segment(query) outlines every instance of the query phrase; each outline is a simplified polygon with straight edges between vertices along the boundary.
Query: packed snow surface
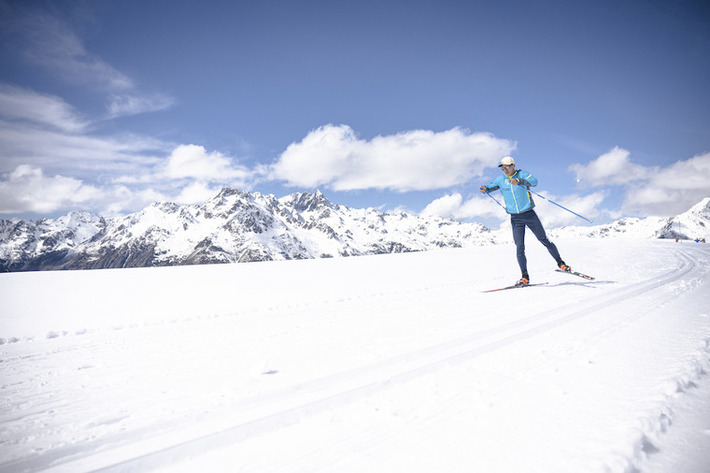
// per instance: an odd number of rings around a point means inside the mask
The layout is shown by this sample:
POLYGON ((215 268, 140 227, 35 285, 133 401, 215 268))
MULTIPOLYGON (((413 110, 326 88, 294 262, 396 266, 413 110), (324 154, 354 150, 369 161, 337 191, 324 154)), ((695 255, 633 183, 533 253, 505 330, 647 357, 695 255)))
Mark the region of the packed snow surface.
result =
POLYGON ((481 291, 509 285, 519 277, 512 245, 360 257, 224 265, 0 274, 0 471, 90 471, 391 472, 707 472, 710 462, 710 251, 705 244, 651 240, 556 240, 564 259, 577 270, 596 276, 594 282, 557 272, 546 250, 529 236, 528 257, 532 282, 546 285, 489 293, 481 291))

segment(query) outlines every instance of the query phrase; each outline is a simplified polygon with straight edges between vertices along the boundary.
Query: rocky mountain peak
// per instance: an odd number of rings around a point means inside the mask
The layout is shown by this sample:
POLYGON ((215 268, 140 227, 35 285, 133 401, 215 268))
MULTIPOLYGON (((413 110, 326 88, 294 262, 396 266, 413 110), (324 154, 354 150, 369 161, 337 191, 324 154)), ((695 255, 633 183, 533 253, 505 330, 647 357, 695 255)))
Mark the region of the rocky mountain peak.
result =
POLYGON ((321 210, 327 208, 334 208, 335 206, 324 196, 320 190, 317 190, 313 193, 304 192, 292 194, 283 199, 282 202, 291 207, 298 212, 312 212, 321 210))

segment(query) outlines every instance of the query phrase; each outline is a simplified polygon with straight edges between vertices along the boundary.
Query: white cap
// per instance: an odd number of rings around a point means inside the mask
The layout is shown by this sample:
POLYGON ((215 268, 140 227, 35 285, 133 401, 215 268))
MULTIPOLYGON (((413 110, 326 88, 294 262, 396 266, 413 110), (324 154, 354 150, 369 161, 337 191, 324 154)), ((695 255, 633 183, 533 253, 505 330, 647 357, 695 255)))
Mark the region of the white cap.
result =
POLYGON ((511 165, 515 165, 515 162, 513 158, 511 157, 503 157, 498 167, 506 166, 511 165))

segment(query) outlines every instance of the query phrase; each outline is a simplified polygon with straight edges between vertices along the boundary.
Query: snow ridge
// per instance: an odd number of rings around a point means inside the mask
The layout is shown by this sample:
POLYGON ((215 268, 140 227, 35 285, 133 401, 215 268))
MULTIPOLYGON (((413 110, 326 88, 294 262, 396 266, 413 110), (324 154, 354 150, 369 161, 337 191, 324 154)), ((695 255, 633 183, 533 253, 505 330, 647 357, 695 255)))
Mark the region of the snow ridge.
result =
MULTIPOLYGON (((320 258, 423 251, 444 248, 466 248, 510 241, 509 229, 493 232, 479 223, 465 223, 433 216, 414 216, 403 212, 385 213, 372 209, 355 209, 332 203, 320 191, 296 193, 280 198, 228 187, 202 205, 178 205, 174 203, 154 203, 134 214, 110 219, 86 212, 75 211, 57 219, 23 220, 0 220, 0 272, 66 269, 91 269, 247 262, 320 258)), ((693 239, 710 237, 710 196, 677 217, 626 218, 602 226, 566 227, 550 230, 551 237, 579 237, 672 238, 693 239)))
POLYGON ((455 248, 476 246, 494 243, 494 238, 485 226, 475 223, 462 223, 437 217, 419 217, 401 213, 384 213, 371 209, 354 209, 330 203, 321 192, 294 194, 278 199, 273 196, 247 192, 232 188, 226 188, 203 205, 179 205, 172 203, 154 203, 134 214, 107 220, 93 214, 74 212, 57 220, 23 221, 0 221, 0 271, 14 271, 56 269, 87 269, 287 260, 421 251, 439 248, 455 248))
POLYGON ((677 238, 689 240, 710 238, 710 197, 706 197, 687 211, 674 217, 623 218, 612 223, 595 226, 570 226, 554 229, 549 232, 552 237, 593 237, 610 238, 614 237, 629 238, 646 238, 673 239, 677 238))

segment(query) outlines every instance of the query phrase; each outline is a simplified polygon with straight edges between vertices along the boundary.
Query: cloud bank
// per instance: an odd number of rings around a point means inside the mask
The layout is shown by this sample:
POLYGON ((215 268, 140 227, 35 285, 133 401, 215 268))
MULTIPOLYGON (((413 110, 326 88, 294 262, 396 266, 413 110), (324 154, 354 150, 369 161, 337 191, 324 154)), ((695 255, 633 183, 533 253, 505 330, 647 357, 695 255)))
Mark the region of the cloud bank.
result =
POLYGON ((45 126, 53 129, 68 133, 82 132, 88 127, 88 121, 82 118, 74 108, 59 97, 37 93, 28 89, 7 84, 0 84, 0 117, 19 123, 32 123, 45 126))
MULTIPOLYGON (((478 194, 467 200, 459 193, 453 193, 434 200, 420 213, 424 215, 435 215, 459 220, 470 219, 483 219, 495 221, 505 224, 509 221, 507 214, 494 200, 478 194)), ((567 208, 590 219, 594 219, 601 214, 599 207, 605 197, 605 193, 597 192, 586 195, 571 195, 558 197, 545 192, 540 192, 546 199, 554 201, 567 208)), ((545 226, 557 226, 583 223, 578 217, 554 205, 548 205, 543 212, 538 212, 539 217, 545 226)), ((492 196, 503 204, 502 196, 498 195, 492 196)), ((533 200, 538 204, 542 199, 533 195, 533 200)))
MULTIPOLYGON (((578 184, 587 193, 558 196, 544 192, 540 192, 544 197, 591 219, 607 216, 617 218, 624 215, 647 216, 672 216, 685 211, 704 198, 710 196, 710 153, 695 156, 689 159, 678 161, 668 166, 645 166, 632 161, 630 151, 619 147, 615 147, 586 164, 576 163, 568 166, 578 184), (621 193, 621 209, 607 209, 603 205, 610 195, 621 193)), ((436 215, 449 218, 499 220, 504 224, 509 218, 494 200, 478 194, 466 199, 459 193, 450 193, 434 200, 422 210, 421 215, 436 215)), ((539 215, 544 224, 552 226, 584 224, 578 217, 554 205, 548 205, 539 215)), ((493 194, 495 198, 502 202, 500 195, 493 194)), ((533 196, 538 204, 543 200, 533 196)))
POLYGON ((286 182, 287 186, 313 188, 320 186, 338 191, 377 189, 405 192, 446 188, 467 182, 473 178, 481 176, 483 169, 496 165, 501 157, 511 152, 516 147, 513 142, 495 137, 487 133, 472 133, 465 129, 457 128, 441 132, 422 130, 405 131, 394 135, 376 137, 370 140, 360 139, 349 126, 328 124, 312 131, 301 141, 290 145, 271 167, 269 178, 286 182))
MULTIPOLYGON (((422 210, 421 215, 427 216, 431 215, 455 219, 482 218, 498 218, 502 215, 500 206, 491 199, 472 198, 466 201, 460 192, 446 195, 436 199, 429 204, 422 210)), ((502 199, 498 198, 499 202, 502 199)))
POLYGON ((569 168, 575 175, 580 185, 586 187, 608 189, 621 189, 624 195, 621 213, 644 216, 671 216, 684 211, 704 198, 710 196, 710 153, 695 156, 689 159, 678 161, 666 167, 654 166, 645 166, 631 162, 630 151, 616 147, 587 164, 573 164, 569 168))
POLYGON ((101 191, 94 186, 86 185, 77 179, 63 176, 45 176, 42 169, 28 165, 21 165, 0 180, 0 213, 15 213, 26 212, 49 213, 59 209, 84 204, 101 197, 101 191))
POLYGON ((126 133, 106 136, 95 131, 96 123, 80 113, 72 106, 59 97, 8 84, 0 84, 0 214, 44 213, 80 208, 97 211, 109 215, 137 210, 155 200, 170 200, 182 203, 201 202, 214 195, 225 185, 247 186, 253 172, 238 164, 231 158, 196 145, 175 145, 145 136, 126 133))

